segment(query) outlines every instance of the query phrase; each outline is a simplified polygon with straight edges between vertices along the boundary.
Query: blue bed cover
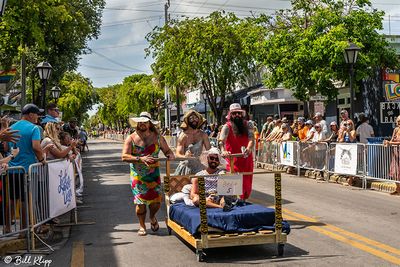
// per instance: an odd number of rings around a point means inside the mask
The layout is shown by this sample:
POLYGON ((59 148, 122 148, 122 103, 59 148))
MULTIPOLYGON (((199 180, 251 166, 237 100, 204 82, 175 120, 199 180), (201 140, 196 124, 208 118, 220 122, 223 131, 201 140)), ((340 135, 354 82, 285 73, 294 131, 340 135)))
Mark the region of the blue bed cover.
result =
MULTIPOLYGON (((207 208, 207 217, 209 226, 223 230, 225 232, 245 232, 261 230, 274 230, 275 216, 275 210, 271 208, 267 208, 257 204, 246 203, 244 206, 235 206, 230 212, 225 212, 219 208, 207 208)), ((189 206, 182 203, 178 203, 170 206, 170 219, 182 226, 192 235, 196 234, 200 226, 200 213, 198 207, 189 206)), ((283 220, 283 232, 289 234, 290 230, 290 224, 283 220)))

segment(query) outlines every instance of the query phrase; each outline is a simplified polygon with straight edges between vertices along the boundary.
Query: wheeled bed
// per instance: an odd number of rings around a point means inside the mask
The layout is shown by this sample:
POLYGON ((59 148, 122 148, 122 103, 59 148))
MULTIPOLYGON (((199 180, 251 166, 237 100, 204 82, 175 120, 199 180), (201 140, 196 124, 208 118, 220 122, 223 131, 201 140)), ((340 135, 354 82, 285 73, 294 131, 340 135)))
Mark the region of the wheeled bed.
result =
POLYGON ((204 176, 170 176, 170 162, 167 160, 166 173, 164 180, 165 203, 167 208, 167 213, 166 224, 170 235, 172 230, 195 249, 198 261, 205 261, 205 249, 212 248, 238 246, 264 244, 272 243, 277 245, 278 251, 278 255, 282 256, 284 252, 284 244, 286 243, 290 228, 289 224, 282 219, 281 172, 257 172, 253 174, 267 174, 274 173, 275 185, 275 209, 269 208, 255 204, 247 203, 243 205, 234 207, 231 211, 225 212, 217 208, 206 208, 205 185, 204 176), (198 178, 199 198, 199 207, 194 207, 188 206, 183 203, 170 204, 170 197, 175 193, 180 192, 183 186, 190 183, 192 178, 198 178))

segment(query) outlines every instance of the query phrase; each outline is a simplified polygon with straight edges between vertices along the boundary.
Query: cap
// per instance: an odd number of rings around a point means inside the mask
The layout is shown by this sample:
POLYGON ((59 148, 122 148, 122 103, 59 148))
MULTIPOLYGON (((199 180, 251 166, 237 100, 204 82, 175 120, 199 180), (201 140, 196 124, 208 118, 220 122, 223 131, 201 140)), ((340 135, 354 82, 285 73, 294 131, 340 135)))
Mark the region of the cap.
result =
POLYGON ((39 109, 35 104, 29 103, 31 104, 27 104, 22 108, 21 113, 24 115, 32 113, 36 114, 40 114, 44 112, 44 110, 43 109, 39 109))
POLYGON ((305 124, 313 125, 313 121, 311 120, 307 120, 305 124))
POLYGON ((298 121, 304 122, 305 120, 305 118, 303 117, 298 117, 297 120, 298 121))
POLYGON ((346 114, 347 113, 348 115, 348 111, 344 109, 343 110, 342 109, 340 113, 342 114, 346 114))
POLYGON ((333 120, 330 124, 330 126, 336 125, 337 127, 337 123, 334 121, 333 120))
POLYGON ((78 122, 77 118, 75 117, 71 117, 69 120, 69 122, 78 122))

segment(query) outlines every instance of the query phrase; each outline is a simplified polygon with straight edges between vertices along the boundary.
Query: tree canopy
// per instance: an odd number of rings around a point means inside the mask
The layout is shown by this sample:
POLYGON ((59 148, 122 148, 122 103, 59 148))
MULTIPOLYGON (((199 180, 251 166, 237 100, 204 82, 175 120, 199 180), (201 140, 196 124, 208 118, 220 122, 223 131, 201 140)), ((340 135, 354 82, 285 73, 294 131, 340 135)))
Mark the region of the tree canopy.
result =
POLYGON ((152 112, 155 117, 159 114, 159 110, 155 109, 157 105, 157 99, 163 99, 164 91, 153 81, 153 76, 144 74, 135 74, 125 78, 122 84, 119 84, 102 88, 97 90, 101 104, 101 106, 98 113, 100 118, 105 124, 110 126, 112 125, 121 128, 127 123, 129 116, 139 115, 140 112, 145 111, 152 112))
POLYGON ((28 57, 28 70, 33 70, 37 63, 41 61, 46 61, 52 64, 54 71, 52 76, 53 80, 58 81, 66 71, 75 70, 78 65, 79 56, 87 50, 87 41, 98 37, 101 23, 101 12, 105 5, 105 0, 94 0, 90 1, 84 0, 44 0, 40 1, 34 0, 8 0, 6 9, 4 15, 0 21, 0 60, 2 67, 6 68, 18 62, 21 52, 27 52, 35 56, 30 59, 28 57))
POLYGON ((181 20, 173 20, 167 25, 162 28, 158 27, 148 34, 147 39, 150 44, 146 54, 154 58, 155 62, 152 66, 154 73, 162 83, 172 87, 178 87, 183 88, 200 86, 205 91, 212 110, 219 122, 221 121, 222 113, 226 98, 234 89, 239 82, 256 69, 253 50, 255 44, 263 39, 264 34, 259 34, 266 29, 250 21, 237 18, 233 13, 215 12, 206 17, 188 18, 181 20))
POLYGON ((80 73, 70 72, 66 72, 62 78, 59 85, 61 89, 61 94, 57 104, 62 111, 63 115, 62 119, 66 121, 72 117, 77 117, 78 121, 82 122, 86 117, 86 112, 93 107, 92 106, 98 102, 98 96, 96 92, 89 79, 83 77, 80 73))
POLYGON ((265 83, 270 88, 274 88, 281 84, 294 91, 294 96, 301 100, 308 100, 311 95, 319 93, 333 99, 338 92, 334 85, 335 81, 348 81, 348 67, 345 62, 343 53, 350 40, 361 48, 356 66, 356 81, 371 75, 376 67, 391 67, 398 63, 394 51, 390 48, 382 35, 378 31, 383 29, 382 24, 384 12, 372 8, 369 0, 352 1, 348 0, 292 0, 292 9, 279 11, 276 16, 268 18, 264 17, 261 21, 271 30, 271 34, 263 42, 262 49, 257 50, 258 58, 268 70, 265 77, 265 83))

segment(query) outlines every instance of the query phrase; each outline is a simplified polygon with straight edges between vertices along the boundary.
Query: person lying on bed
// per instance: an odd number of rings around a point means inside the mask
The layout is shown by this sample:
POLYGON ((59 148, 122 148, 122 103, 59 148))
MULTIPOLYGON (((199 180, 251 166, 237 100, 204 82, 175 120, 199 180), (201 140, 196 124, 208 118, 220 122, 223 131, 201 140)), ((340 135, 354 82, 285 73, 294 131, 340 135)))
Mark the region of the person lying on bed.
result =
MULTIPOLYGON (((204 170, 197 173, 196 172, 196 176, 208 175, 215 174, 215 176, 210 176, 204 177, 205 183, 206 202, 206 206, 210 208, 224 208, 224 198, 217 195, 217 183, 219 175, 225 173, 224 169, 218 168, 223 161, 220 152, 217 148, 213 147, 206 152, 206 159, 208 167, 204 170)), ((195 206, 199 206, 198 178, 193 178, 191 182, 192 182, 192 187, 190 197, 192 201, 195 206)))

